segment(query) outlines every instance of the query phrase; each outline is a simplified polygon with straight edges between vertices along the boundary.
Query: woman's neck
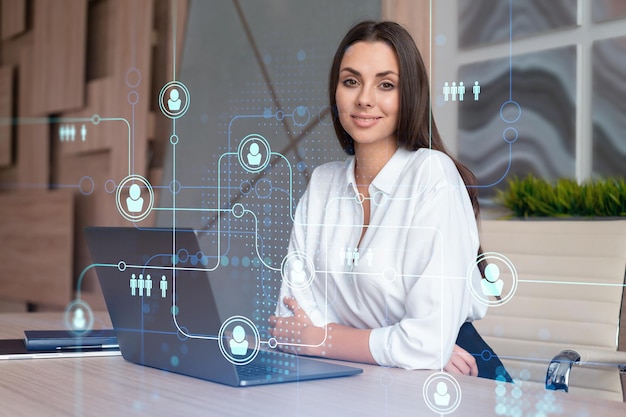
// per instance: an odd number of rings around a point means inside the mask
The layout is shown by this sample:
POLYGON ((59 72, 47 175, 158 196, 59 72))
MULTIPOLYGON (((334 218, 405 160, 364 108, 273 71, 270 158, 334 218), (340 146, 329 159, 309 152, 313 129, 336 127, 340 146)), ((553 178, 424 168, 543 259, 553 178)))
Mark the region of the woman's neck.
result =
POLYGON ((397 144, 390 145, 388 142, 379 144, 355 144, 355 179, 358 186, 364 187, 368 187, 371 183, 397 150, 397 144))

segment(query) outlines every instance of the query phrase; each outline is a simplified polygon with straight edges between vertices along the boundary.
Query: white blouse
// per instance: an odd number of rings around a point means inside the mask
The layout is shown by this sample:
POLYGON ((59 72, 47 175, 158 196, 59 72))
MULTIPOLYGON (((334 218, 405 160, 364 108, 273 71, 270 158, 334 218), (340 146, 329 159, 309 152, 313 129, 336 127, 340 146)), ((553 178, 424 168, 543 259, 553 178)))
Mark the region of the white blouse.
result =
POLYGON ((296 210, 287 259, 300 259, 297 273, 286 278, 290 285, 283 281, 277 312, 278 316, 288 316, 292 313, 281 303, 284 296, 294 297, 317 327, 333 322, 361 329, 372 329, 368 346, 375 361, 381 365, 411 369, 442 369, 449 360, 460 326, 466 321, 482 318, 487 308, 471 297, 467 276, 480 276, 476 263, 479 241, 476 221, 467 190, 452 160, 441 152, 425 149, 413 152, 399 148, 370 185, 370 222, 358 248, 363 226, 363 210, 354 177, 354 156, 343 162, 330 162, 315 169, 307 189, 296 210))

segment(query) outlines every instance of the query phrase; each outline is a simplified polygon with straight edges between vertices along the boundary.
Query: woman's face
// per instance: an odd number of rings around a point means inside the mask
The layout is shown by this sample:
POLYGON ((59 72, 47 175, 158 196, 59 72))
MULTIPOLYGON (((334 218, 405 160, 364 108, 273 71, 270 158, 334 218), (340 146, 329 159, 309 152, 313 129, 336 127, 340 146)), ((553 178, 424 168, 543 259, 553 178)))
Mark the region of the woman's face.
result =
POLYGON ((335 95, 340 122, 345 131, 355 140, 355 149, 372 144, 397 146, 396 135, 399 113, 400 102, 398 61, 394 50, 387 44, 383 42, 368 42, 360 41, 350 46, 346 51, 341 62, 338 82, 335 95))

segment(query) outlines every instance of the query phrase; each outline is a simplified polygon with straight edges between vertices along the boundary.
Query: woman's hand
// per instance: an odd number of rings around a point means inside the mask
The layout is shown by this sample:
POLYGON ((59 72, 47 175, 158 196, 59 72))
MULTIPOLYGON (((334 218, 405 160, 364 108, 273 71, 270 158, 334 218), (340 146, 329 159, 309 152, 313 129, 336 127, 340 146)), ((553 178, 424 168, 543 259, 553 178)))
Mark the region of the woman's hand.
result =
POLYGON ((320 356, 324 354, 324 343, 326 336, 326 329, 322 327, 316 327, 305 312, 299 305, 295 298, 285 297, 283 301, 289 310, 293 312, 293 316, 289 317, 284 317, 270 316, 269 321, 271 326, 270 333, 278 342, 277 348, 283 351, 314 356, 320 356))
POLYGON ((478 369, 477 365, 476 360, 471 354, 457 345, 455 345, 449 362, 444 368, 445 371, 452 373, 474 376, 478 376, 478 369))

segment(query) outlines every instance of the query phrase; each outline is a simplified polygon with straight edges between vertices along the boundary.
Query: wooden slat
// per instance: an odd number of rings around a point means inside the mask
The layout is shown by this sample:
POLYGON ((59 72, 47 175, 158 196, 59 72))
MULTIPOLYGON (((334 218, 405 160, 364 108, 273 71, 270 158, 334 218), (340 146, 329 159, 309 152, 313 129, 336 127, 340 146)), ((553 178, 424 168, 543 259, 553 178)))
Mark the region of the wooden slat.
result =
POLYGON ((84 95, 87 4, 86 0, 34 0, 34 50, 33 61, 34 75, 33 80, 35 99, 33 103, 33 113, 41 115, 60 112, 79 108, 83 105, 84 95))
POLYGON ((3 225, 0 229, 0 241, 8 242, 0 252, 0 263, 3 267, 0 273, 0 297, 62 307, 70 301, 72 285, 73 215, 73 196, 71 192, 63 191, 24 191, 0 194, 0 217, 3 221, 3 225))
POLYGON ((2 66, 0 69, 0 168, 6 167, 11 165, 13 152, 12 143, 12 130, 13 104, 13 66, 2 66))
POLYGON ((26 0, 1 0, 0 5, 0 40, 6 40, 12 37, 20 34, 26 30, 26 0))
POLYGON ((427 71, 429 71, 431 42, 430 37, 430 0, 382 0, 382 18, 386 20, 390 20, 398 22, 408 29, 415 41, 424 61, 427 71))

